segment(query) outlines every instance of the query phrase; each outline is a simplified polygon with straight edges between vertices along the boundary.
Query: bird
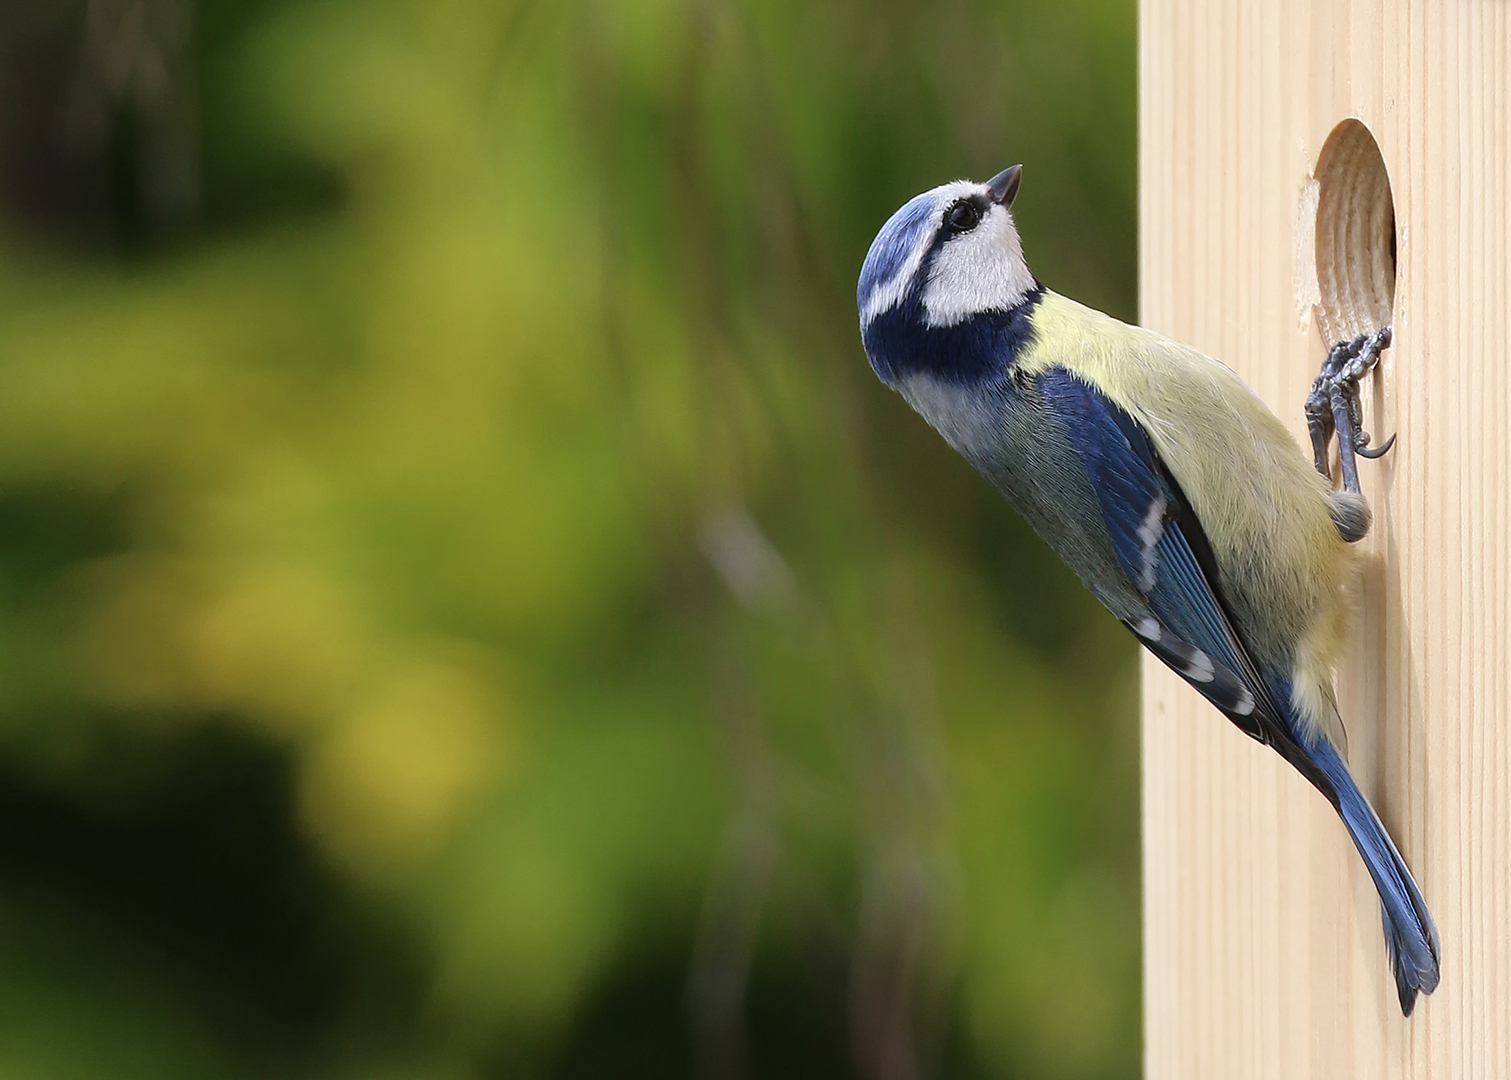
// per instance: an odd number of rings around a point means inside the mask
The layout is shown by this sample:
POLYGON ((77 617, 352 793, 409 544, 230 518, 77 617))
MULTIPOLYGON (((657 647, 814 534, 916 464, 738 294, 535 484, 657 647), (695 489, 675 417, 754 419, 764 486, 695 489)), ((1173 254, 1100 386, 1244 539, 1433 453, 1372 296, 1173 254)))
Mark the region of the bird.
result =
MULTIPOLYGON (((861 340, 871 367, 996 488, 1112 615, 1148 649, 1251 738, 1273 748, 1333 804, 1379 892, 1387 950, 1403 1016, 1440 982, 1440 941, 1421 891, 1389 834, 1348 771, 1346 737, 1331 679, 1351 621, 1350 584, 1357 562, 1350 545, 1367 534, 1372 517, 1355 481, 1339 491, 1307 458, 1282 422, 1228 366, 1191 347, 1087 307, 1047 289, 1029 269, 1012 211, 1023 167, 1016 164, 984 183, 960 179, 910 198, 882 226, 865 256, 856 290, 861 340)), ((1339 429, 1340 451, 1369 441, 1339 429)))

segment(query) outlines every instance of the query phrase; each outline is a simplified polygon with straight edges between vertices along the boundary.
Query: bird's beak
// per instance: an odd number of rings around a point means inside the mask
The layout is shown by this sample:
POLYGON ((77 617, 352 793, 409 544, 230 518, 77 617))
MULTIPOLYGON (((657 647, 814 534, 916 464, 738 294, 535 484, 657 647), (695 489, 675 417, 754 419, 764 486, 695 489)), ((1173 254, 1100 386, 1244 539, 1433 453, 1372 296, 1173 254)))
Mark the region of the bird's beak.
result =
POLYGON ((987 186, 994 201, 1010 209, 1018 190, 1023 165, 1015 164, 1004 170, 987 182, 987 186))

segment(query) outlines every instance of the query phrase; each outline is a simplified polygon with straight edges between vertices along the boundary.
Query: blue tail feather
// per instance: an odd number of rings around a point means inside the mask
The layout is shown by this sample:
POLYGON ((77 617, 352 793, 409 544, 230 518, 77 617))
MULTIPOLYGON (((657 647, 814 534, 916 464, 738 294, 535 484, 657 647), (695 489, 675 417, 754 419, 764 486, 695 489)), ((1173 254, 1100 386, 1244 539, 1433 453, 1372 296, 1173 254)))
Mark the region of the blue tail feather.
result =
POLYGON ((1324 736, 1308 747, 1309 755, 1334 789, 1337 809, 1376 886, 1380 899, 1385 937, 1403 1014, 1410 1016, 1418 993, 1431 993, 1439 983, 1439 938, 1423 897, 1401 855, 1362 792, 1358 789, 1340 756, 1324 736))

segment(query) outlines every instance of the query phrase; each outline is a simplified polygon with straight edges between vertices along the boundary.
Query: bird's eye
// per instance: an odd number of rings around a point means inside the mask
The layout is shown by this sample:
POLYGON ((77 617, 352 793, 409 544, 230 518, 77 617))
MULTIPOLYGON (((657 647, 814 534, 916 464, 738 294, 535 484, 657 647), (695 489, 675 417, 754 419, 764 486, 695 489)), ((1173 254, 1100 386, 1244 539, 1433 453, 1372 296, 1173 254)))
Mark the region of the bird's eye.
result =
POLYGON ((980 222, 980 213, 976 206, 970 201, 961 201, 952 206, 946 215, 947 224, 956 232, 965 232, 974 228, 980 222))

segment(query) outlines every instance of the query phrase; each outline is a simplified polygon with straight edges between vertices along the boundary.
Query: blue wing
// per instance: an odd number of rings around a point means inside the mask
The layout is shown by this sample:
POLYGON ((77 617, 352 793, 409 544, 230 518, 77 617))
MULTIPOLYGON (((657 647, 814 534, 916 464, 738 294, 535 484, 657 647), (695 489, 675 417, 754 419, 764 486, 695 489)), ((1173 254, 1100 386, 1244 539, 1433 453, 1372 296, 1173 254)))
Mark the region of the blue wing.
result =
POLYGON ((1289 727, 1275 703, 1272 687, 1253 661, 1226 612, 1217 589, 1216 566, 1200 524, 1139 423, 1094 388, 1062 368, 1051 368, 1040 376, 1038 386, 1046 407, 1060 420, 1096 492, 1111 544, 1125 574, 1148 606, 1146 616, 1126 623, 1147 648, 1217 706, 1247 733, 1263 742, 1275 741, 1274 724, 1289 727))
POLYGON ((1251 736, 1271 744, 1327 797, 1338 810, 1379 892, 1388 949, 1403 1014, 1410 1015, 1419 992, 1430 993, 1439 984, 1439 939, 1422 895, 1390 837, 1353 780, 1339 754, 1326 738, 1305 739, 1290 715, 1290 685, 1283 673, 1259 670, 1224 609, 1216 565, 1201 526, 1140 423, 1091 386, 1059 367, 1040 375, 1039 389, 1046 407, 1059 418, 1095 490, 1110 541, 1124 572, 1147 604, 1149 614, 1128 624, 1151 651, 1185 678, 1251 736))

